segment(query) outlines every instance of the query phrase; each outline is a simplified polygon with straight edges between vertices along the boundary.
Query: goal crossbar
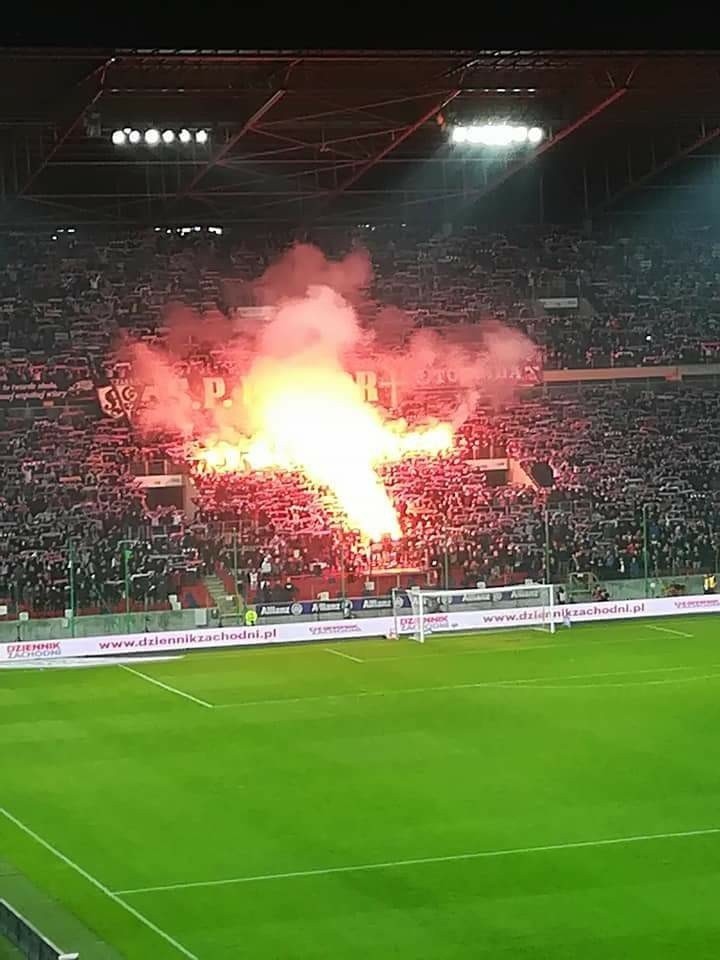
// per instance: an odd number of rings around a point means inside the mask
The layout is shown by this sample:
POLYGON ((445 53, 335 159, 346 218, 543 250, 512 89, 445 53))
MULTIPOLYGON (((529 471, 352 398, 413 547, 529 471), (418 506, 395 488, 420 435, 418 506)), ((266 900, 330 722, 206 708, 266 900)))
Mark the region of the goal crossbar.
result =
POLYGON ((531 626, 535 629, 555 632, 555 604, 554 589, 551 584, 527 582, 521 584, 499 587, 483 587, 447 590, 421 587, 406 589, 392 589, 395 636, 408 632, 408 624, 413 639, 423 644, 430 634, 476 629, 491 626, 495 629, 505 627, 531 626), (523 622, 515 621, 511 611, 523 608, 523 622))

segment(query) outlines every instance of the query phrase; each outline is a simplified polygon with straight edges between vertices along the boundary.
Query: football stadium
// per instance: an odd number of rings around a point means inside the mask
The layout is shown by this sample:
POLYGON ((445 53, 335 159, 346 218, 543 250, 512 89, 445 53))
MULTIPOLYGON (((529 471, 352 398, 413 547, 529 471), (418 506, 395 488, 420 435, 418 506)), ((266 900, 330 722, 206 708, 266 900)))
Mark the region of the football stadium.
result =
POLYGON ((0 960, 328 960, 337 958, 586 960, 714 958, 720 950, 720 777, 715 760, 720 722, 720 114, 720 55, 715 51, 402 51, 4 48, 0 53, 0 733, 0 960))

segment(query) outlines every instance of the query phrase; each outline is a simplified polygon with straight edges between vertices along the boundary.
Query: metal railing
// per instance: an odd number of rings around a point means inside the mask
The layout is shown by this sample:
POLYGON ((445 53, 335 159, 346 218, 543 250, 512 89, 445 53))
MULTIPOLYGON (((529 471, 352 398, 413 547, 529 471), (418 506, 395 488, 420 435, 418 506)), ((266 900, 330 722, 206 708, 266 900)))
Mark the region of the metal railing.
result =
POLYGON ((194 628, 209 623, 207 611, 192 609, 175 611, 171 610, 141 613, 76 616, 73 623, 69 618, 62 617, 11 619, 0 621, 0 642, 34 642, 60 639, 152 632, 175 631, 194 628))
POLYGON ((29 960, 79 960, 79 954, 75 952, 67 952, 60 949, 21 914, 4 899, 0 899, 0 934, 8 940, 29 960))

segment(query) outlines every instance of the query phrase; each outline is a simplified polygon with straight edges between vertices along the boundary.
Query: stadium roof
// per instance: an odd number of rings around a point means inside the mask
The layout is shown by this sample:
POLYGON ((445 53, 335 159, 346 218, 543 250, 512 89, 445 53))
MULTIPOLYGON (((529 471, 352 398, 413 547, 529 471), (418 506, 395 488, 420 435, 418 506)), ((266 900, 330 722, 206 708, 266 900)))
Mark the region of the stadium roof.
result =
POLYGON ((172 224, 278 221, 295 225, 331 219, 445 217, 483 205, 539 204, 546 218, 591 216, 614 208, 637 190, 668 185, 669 172, 691 158, 715 163, 714 143, 720 132, 720 52, 467 50, 449 51, 269 51, 132 49, 5 49, 0 52, 0 215, 4 226, 143 223, 172 224), (548 136, 540 146, 508 158, 481 151, 458 150, 449 143, 448 128, 453 122, 486 121, 498 119, 543 126, 548 136), (110 140, 113 129, 208 129, 208 144, 115 146, 110 140))

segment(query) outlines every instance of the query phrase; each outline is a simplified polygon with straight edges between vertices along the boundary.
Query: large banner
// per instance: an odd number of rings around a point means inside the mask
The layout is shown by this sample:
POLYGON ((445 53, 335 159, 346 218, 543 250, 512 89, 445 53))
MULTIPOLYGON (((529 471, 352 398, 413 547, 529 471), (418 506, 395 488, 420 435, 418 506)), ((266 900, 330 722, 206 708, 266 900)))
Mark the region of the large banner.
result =
POLYGON ((362 610, 387 609, 392 610, 392 601, 388 599, 376 600, 371 598, 365 599, 299 601, 284 603, 276 603, 272 602, 256 604, 255 608, 260 618, 267 617, 283 617, 320 616, 350 617, 356 612, 362 610))
POLYGON ((27 383, 13 384, 0 381, 0 406, 6 406, 52 405, 57 401, 66 402, 93 400, 96 385, 89 379, 75 381, 68 386, 61 386, 51 379, 27 383))
POLYGON ((184 479, 181 474, 154 474, 152 475, 138 475, 134 477, 134 482, 137 487, 147 490, 152 489, 162 489, 182 487, 184 479))
MULTIPOLYGON (((376 598, 372 597, 330 600, 299 601, 284 603, 261 603, 256 605, 256 610, 260 618, 267 617, 290 617, 334 615, 348 618, 359 612, 376 611, 392 612, 393 608, 393 600, 389 597, 376 598)), ((395 605, 397 609, 405 608, 409 609, 411 605, 409 596, 405 594, 396 594, 395 605)))
MULTIPOLYGON (((373 369, 357 369, 352 375, 362 390, 367 402, 391 408, 395 406, 401 392, 406 395, 410 392, 420 395, 441 392, 450 394, 462 391, 463 383, 457 371, 441 366, 436 366, 423 372, 411 387, 406 384, 401 385, 392 377, 373 369)), ((97 388, 97 396, 101 411, 107 416, 114 418, 131 417, 138 405, 163 401, 154 385, 137 383, 124 379, 97 388)), ((185 378, 180 379, 181 385, 197 408, 208 409, 218 406, 228 407, 232 405, 236 382, 222 376, 206 375, 191 385, 185 378)), ((520 385, 532 385, 542 382, 542 367, 539 360, 515 368, 497 372, 494 380, 510 381, 520 385)))
POLYGON ((104 415, 117 419, 131 415, 140 395, 140 390, 133 384, 126 380, 119 380, 110 385, 102 386, 97 389, 98 402, 104 415))
POLYGON ((539 298, 539 301, 545 309, 552 310, 573 310, 578 309, 579 301, 577 297, 549 297, 547 298, 539 298))
MULTIPOLYGON (((0 665, 16 665, 23 662, 48 661, 90 656, 115 656, 238 646, 246 646, 384 636, 395 630, 396 620, 393 615, 361 619, 258 625, 254 627, 202 628, 184 631, 22 642, 0 643, 0 665)), ((720 595, 707 596, 600 602, 553 607, 553 618, 559 625, 567 615, 575 623, 720 612, 720 595)), ((424 617, 426 631, 463 632, 480 630, 529 629, 546 623, 550 612, 548 607, 537 606, 493 611, 482 610, 466 611, 460 609, 445 613, 429 614, 424 617)), ((403 635, 417 631, 417 616, 404 612, 397 616, 397 627, 403 635)))
MULTIPOLYGON (((377 611, 390 613, 393 609, 408 611, 412 608, 411 595, 406 591, 398 591, 394 600, 390 597, 370 597, 327 600, 299 601, 284 603, 261 603, 255 606, 259 617, 290 617, 334 615, 350 617, 359 612, 377 611)), ((472 605, 489 609, 495 602, 543 600, 547 595, 545 590, 535 590, 531 587, 519 585, 516 591, 503 593, 496 596, 490 592, 478 593, 474 591, 443 598, 437 604, 458 609, 472 605)), ((426 610, 430 611, 432 602, 431 594, 425 591, 426 610)))

